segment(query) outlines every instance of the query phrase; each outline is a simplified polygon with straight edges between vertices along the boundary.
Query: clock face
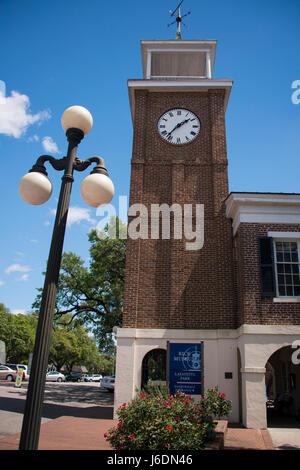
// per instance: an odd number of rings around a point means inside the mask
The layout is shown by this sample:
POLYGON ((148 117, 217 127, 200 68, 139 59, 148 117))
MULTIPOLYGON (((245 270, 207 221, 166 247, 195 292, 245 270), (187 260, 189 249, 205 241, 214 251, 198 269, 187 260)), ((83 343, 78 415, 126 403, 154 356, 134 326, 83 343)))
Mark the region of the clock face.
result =
POLYGON ((168 142, 177 145, 181 145, 186 144, 194 140, 198 135, 200 131, 200 121, 196 115, 192 112, 186 109, 180 108, 176 108, 167 111, 160 117, 157 124, 159 133, 162 138, 168 142))

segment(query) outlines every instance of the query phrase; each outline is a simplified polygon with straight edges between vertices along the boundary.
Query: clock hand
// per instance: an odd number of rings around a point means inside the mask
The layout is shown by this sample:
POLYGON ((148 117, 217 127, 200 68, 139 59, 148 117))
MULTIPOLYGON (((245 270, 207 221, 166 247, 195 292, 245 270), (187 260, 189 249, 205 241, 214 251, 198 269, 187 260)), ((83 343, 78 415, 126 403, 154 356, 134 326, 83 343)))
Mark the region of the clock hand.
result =
POLYGON ((181 123, 178 123, 172 130, 168 132, 168 136, 169 134, 170 136, 173 131, 181 126, 181 123))
POLYGON ((184 124, 188 122, 190 119, 191 118, 189 118, 185 120, 180 123, 178 123, 170 132, 169 131, 167 135, 171 135, 172 132, 176 129, 180 127, 184 124))
POLYGON ((189 118, 185 120, 179 125, 182 125, 186 123, 191 119, 189 118))

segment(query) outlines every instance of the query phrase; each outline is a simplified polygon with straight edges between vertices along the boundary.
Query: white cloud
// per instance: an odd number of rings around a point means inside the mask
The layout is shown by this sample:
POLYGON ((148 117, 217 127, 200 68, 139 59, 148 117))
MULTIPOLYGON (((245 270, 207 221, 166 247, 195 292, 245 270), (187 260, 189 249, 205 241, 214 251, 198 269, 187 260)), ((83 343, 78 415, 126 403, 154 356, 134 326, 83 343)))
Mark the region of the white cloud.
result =
POLYGON ((39 142, 39 136, 35 134, 34 135, 28 138, 27 141, 30 142, 39 142))
POLYGON ((6 283, 4 281, 0 280, 0 286, 2 286, 6 283))
POLYGON ((79 223, 84 220, 85 221, 89 222, 91 224, 95 224, 96 222, 95 220, 91 218, 90 214, 91 210, 87 208, 82 208, 74 206, 73 206, 69 208, 67 221, 67 225, 70 226, 75 223, 79 223))
POLYGON ((30 114, 30 101, 28 96, 19 93, 13 90, 10 97, 2 98, 0 105, 0 134, 3 134, 17 138, 20 138, 26 131, 29 126, 35 123, 39 123, 51 117, 50 112, 46 110, 35 114, 30 114))
POLYGON ((50 136, 46 136, 42 139, 42 143, 44 150, 50 153, 60 153, 59 149, 58 149, 57 145, 50 136))
POLYGON ((28 281, 29 277, 29 276, 28 274, 24 274, 19 278, 16 280, 21 281, 28 281))
POLYGON ((11 313, 15 315, 21 314, 25 315, 23 314, 27 314, 26 313, 25 309, 15 309, 11 310, 11 313))
POLYGON ((29 266, 23 266, 19 264, 12 264, 4 271, 8 274, 10 274, 12 272, 21 272, 26 273, 32 270, 31 269, 29 266))
POLYGON ((25 256, 23 252, 17 251, 14 252, 18 255, 17 256, 24 258, 23 257, 25 256))
MULTIPOLYGON (((92 225, 96 224, 96 220, 92 218, 90 214, 91 210, 87 208, 83 208, 74 206, 69 207, 67 222, 67 226, 69 227, 75 223, 79 224, 81 221, 85 221, 91 224, 92 225)), ((50 211, 52 215, 56 216, 56 209, 51 209, 50 211)))

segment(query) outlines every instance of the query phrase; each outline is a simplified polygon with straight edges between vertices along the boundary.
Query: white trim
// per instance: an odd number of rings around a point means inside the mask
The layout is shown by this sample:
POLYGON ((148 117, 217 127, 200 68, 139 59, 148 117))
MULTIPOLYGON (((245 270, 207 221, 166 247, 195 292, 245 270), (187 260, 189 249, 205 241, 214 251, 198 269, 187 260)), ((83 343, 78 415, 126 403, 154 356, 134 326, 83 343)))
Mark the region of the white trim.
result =
POLYGON ((212 74, 211 59, 211 55, 209 51, 207 51, 206 54, 206 72, 207 78, 211 79, 212 78, 212 74))
POLYGON ((267 231, 268 237, 270 237, 278 239, 299 239, 300 241, 300 232, 285 232, 267 231))
POLYGON ((241 369, 240 368, 240 372, 244 374, 247 373, 265 374, 266 370, 266 368, 264 367, 245 367, 241 369))
POLYGON ((193 91, 198 92, 206 92, 210 89, 225 89, 225 97, 224 106, 226 111, 233 82, 231 79, 212 79, 202 78, 192 79, 189 77, 188 79, 170 80, 151 79, 143 80, 137 79, 139 80, 132 79, 128 80, 128 89, 132 120, 134 123, 135 105, 135 89, 144 89, 150 92, 176 92, 178 91, 189 92, 193 91))
POLYGON ((141 43, 142 63, 143 67, 143 77, 148 79, 150 78, 149 69, 149 61, 151 65, 151 56, 153 52, 177 52, 179 53, 184 52, 188 52, 203 53, 210 52, 211 56, 211 73, 212 73, 214 65, 217 42, 216 40, 180 40, 182 41, 174 40, 142 40, 141 43))
POLYGON ((118 338, 146 339, 162 339, 183 341, 183 339, 188 342, 197 339, 205 340, 226 339, 230 340, 238 338, 245 335, 300 335, 300 325, 268 325, 244 324, 236 329, 159 329, 121 328, 117 327, 116 336, 118 338))
POLYGON ((270 223, 293 224, 300 224, 300 194, 286 194, 280 193, 276 194, 254 193, 231 193, 225 202, 226 208, 226 216, 232 219, 233 232, 234 236, 241 222, 242 223, 270 223))
POLYGON ((274 303, 300 303, 300 297, 292 297, 282 296, 280 297, 274 297, 273 300, 274 303))

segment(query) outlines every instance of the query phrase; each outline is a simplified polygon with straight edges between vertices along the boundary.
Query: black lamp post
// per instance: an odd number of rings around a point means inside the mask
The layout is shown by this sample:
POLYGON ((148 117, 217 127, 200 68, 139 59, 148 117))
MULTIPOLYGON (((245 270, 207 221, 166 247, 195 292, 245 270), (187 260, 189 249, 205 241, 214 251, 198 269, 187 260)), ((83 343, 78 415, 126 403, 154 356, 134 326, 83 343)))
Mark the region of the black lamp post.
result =
POLYGON ((68 152, 66 157, 59 159, 46 155, 39 157, 32 169, 22 178, 19 188, 21 196, 28 204, 38 205, 44 203, 49 199, 52 193, 52 186, 43 163, 48 162, 58 171, 64 171, 49 255, 38 323, 24 415, 19 447, 20 450, 37 450, 40 430, 45 382, 47 369, 50 343, 60 266, 71 191, 73 180, 73 170, 82 171, 93 163, 97 163, 90 175, 86 177, 81 186, 81 196, 88 205, 95 207, 109 203, 114 195, 114 187, 104 166, 104 159, 95 156, 85 160, 80 160, 76 155, 78 145, 83 138, 92 128, 92 117, 86 109, 80 106, 72 106, 65 111, 62 117, 62 124, 68 140, 68 152))

